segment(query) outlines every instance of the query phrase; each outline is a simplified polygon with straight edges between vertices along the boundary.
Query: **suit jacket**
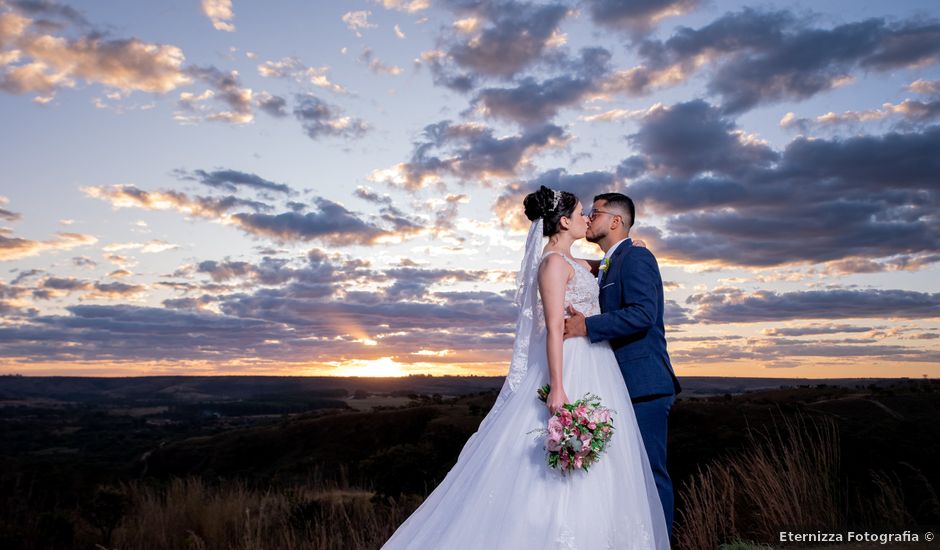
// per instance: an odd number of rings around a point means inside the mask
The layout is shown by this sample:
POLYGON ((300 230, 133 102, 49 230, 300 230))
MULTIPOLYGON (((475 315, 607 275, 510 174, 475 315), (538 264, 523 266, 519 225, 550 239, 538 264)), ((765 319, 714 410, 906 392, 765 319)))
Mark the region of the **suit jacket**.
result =
POLYGON ((663 319, 664 301, 662 280, 656 259, 647 248, 633 246, 630 238, 617 247, 610 259, 610 264, 602 279, 599 299, 602 313, 585 319, 590 342, 608 340, 614 352, 632 399, 677 394, 682 390, 673 370, 667 351, 663 319))

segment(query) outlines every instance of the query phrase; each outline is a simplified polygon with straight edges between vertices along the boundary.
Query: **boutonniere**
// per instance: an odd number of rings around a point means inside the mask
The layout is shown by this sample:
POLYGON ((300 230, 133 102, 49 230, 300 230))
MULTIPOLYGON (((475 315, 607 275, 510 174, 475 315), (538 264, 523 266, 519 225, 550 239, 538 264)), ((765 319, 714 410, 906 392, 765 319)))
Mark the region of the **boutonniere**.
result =
POLYGON ((600 272, 605 272, 609 269, 610 263, 610 259, 609 257, 605 257, 602 263, 599 267, 600 272))

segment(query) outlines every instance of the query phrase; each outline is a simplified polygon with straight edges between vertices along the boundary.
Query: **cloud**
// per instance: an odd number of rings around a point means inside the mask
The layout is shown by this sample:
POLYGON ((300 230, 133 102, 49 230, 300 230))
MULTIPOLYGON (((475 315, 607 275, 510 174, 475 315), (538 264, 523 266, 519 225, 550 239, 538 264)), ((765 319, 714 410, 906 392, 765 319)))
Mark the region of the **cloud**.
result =
POLYGON ((266 191, 273 191, 288 194, 297 193, 287 184, 273 182, 255 174, 228 169, 216 170, 210 172, 200 169, 189 172, 180 169, 174 171, 174 175, 181 180, 195 181, 214 188, 230 192, 236 192, 240 186, 252 189, 266 191))
POLYGON ((256 95, 256 103, 260 109, 270 115, 279 118, 286 117, 288 114, 286 110, 287 103, 285 98, 263 91, 256 95))
POLYGON ((354 11, 345 13, 341 18, 348 28, 355 33, 357 37, 362 37, 361 30, 373 28, 377 28, 377 25, 371 23, 367 20, 372 13, 373 12, 361 10, 362 11, 354 11))
POLYGON ((293 110, 295 118, 300 121, 305 133, 312 139, 318 139, 324 136, 334 136, 354 139, 362 136, 369 130, 369 126, 363 120, 343 115, 339 107, 330 104, 311 94, 296 96, 296 104, 293 110))
POLYGON ((261 202, 243 199, 233 196, 217 197, 191 196, 181 192, 169 190, 157 191, 146 191, 129 184, 117 184, 109 186, 87 186, 79 188, 86 196, 103 200, 111 204, 112 208, 139 208, 152 211, 165 210, 173 210, 186 214, 209 219, 224 219, 228 212, 237 208, 247 208, 257 212, 271 211, 273 207, 261 202))
MULTIPOLYGON (((378 242, 402 240, 424 231, 424 221, 412 218, 390 205, 383 207, 375 219, 352 212, 339 204, 321 197, 311 199, 317 211, 304 213, 294 210, 273 214, 274 207, 261 202, 241 199, 234 196, 218 197, 191 196, 177 191, 145 191, 130 185, 81 187, 86 195, 107 201, 115 208, 140 208, 148 210, 171 210, 232 225, 249 235, 270 238, 280 242, 301 242, 320 240, 334 244, 373 244, 378 242), (247 208, 250 212, 232 211, 247 208)), ((232 182, 232 172, 222 171, 202 176, 196 171, 197 177, 232 182)), ((253 181, 252 175, 237 173, 238 177, 253 181)))
POLYGON ((11 236, 11 230, 4 228, 0 228, 0 261, 16 260, 28 257, 32 257, 48 251, 67 250, 96 243, 98 239, 94 236, 76 233, 58 232, 56 237, 50 240, 40 241, 11 236))
POLYGON ((940 294, 902 290, 884 290, 880 289, 860 290, 842 289, 786 292, 758 291, 750 294, 738 289, 720 288, 707 293, 692 294, 685 302, 695 307, 694 317, 697 322, 743 323, 811 319, 850 319, 854 318, 907 319, 932 319, 940 317, 940 294))
POLYGON ((727 338, 719 342, 703 342, 690 349, 670 350, 670 355, 674 363, 690 365, 714 363, 725 364, 743 360, 762 363, 765 368, 787 368, 817 366, 819 362, 809 363, 805 358, 822 358, 831 363, 837 361, 847 366, 857 364, 858 360, 889 362, 895 364, 900 362, 935 363, 940 357, 938 352, 899 345, 882 345, 869 340, 835 341, 831 340, 811 341, 779 338, 749 339, 744 340, 727 338))
POLYGON ((214 29, 229 32, 235 32, 235 27, 231 22, 234 17, 231 0, 202 0, 201 4, 202 12, 211 20, 214 29))
POLYGON ((408 13, 415 13, 427 9, 430 4, 430 0, 376 0, 377 3, 381 3, 386 9, 400 11, 408 13))
POLYGON ((708 92, 721 98, 723 112, 740 113, 762 104, 788 100, 804 99, 849 82, 853 70, 883 72, 935 63, 940 52, 940 23, 926 18, 892 23, 878 17, 828 28, 812 27, 810 20, 798 18, 789 11, 763 11, 746 8, 738 12, 729 13, 699 29, 681 27, 667 40, 644 40, 637 49, 643 63, 619 74, 609 82, 609 90, 635 95, 643 95, 659 87, 683 82, 704 65, 713 65, 707 85, 708 92))
POLYGON ((940 223, 932 213, 940 198, 934 175, 939 170, 940 126, 931 126, 915 132, 857 136, 843 139, 794 139, 781 151, 774 150, 758 138, 744 134, 716 108, 698 100, 652 111, 630 138, 640 154, 626 192, 639 204, 637 230, 659 254, 681 261, 757 267, 856 260, 876 261, 885 269, 895 265, 913 269, 935 260, 940 252, 940 223), (646 211, 653 211, 665 220, 659 228, 647 226, 646 211))
POLYGON ((373 190, 359 185, 354 192, 354 195, 369 202, 382 205, 388 205, 392 203, 392 198, 388 195, 379 195, 373 190))
POLYGON ((862 111, 845 111, 841 113, 829 112, 811 119, 798 117, 790 111, 780 120, 780 126, 787 129, 794 128, 804 133, 808 133, 812 129, 818 129, 828 127, 847 127, 854 128, 863 123, 881 121, 893 118, 900 118, 908 122, 917 123, 925 123, 930 122, 940 117, 940 99, 933 99, 926 101, 906 99, 896 104, 884 102, 881 109, 870 109, 862 111))
POLYGON ((342 86, 331 81, 328 76, 330 68, 326 66, 318 67, 308 67, 296 57, 287 57, 274 61, 266 61, 258 65, 258 71, 261 76, 271 78, 289 78, 303 84, 310 84, 340 94, 348 94, 347 90, 342 86))
POLYGON ((450 121, 443 121, 425 127, 421 141, 416 143, 410 160, 385 170, 374 171, 369 179, 413 191, 441 182, 444 177, 453 177, 463 181, 476 180, 487 180, 494 177, 510 177, 529 167, 531 156, 545 149, 563 146, 569 138, 561 127, 550 124, 526 129, 520 134, 504 137, 495 137, 492 129, 477 124, 455 124, 450 121))
MULTIPOLYGON (((18 221, 22 218, 21 214, 2 208, 0 208, 0 219, 7 221, 13 222, 18 221)), ((0 205, 4 205, 9 201, 4 197, 0 196, 0 205)))
POLYGON ((606 74, 611 56, 610 52, 602 48, 582 49, 580 59, 570 61, 573 70, 563 75, 550 78, 541 82, 531 77, 526 77, 513 87, 507 88, 485 88, 478 92, 472 103, 485 115, 494 118, 513 121, 525 125, 545 124, 550 121, 562 108, 578 104, 586 97, 596 92, 600 78, 606 74))
MULTIPOLYGON (((354 358, 376 358, 375 343, 381 343, 381 353, 406 363, 425 363, 432 360, 419 354, 421 350, 450 350, 440 356, 440 362, 503 362, 509 353, 515 313, 508 292, 454 290, 455 286, 493 280, 493 272, 418 266, 411 262, 379 269, 363 258, 348 259, 314 248, 304 258, 286 259, 266 258, 257 263, 232 260, 204 261, 187 270, 206 282, 165 283, 165 288, 178 290, 184 294, 164 301, 164 307, 142 307, 122 304, 67 306, 64 315, 34 315, 17 324, 0 325, 0 356, 27 362, 64 361, 208 361, 225 369, 227 362, 249 361, 255 364, 336 362, 354 358)), ((11 310, 28 293, 28 289, 0 284, 0 296, 11 310)), ((85 292, 131 292, 131 288, 114 286, 92 287, 87 282, 64 282, 56 286, 79 286, 85 292)))
POLYGON ((400 67, 392 65, 388 65, 384 63, 374 55, 374 52, 369 48, 365 48, 359 60, 367 65, 372 72, 378 74, 386 74, 394 76, 402 75, 403 71, 400 67))
POLYGON ((239 124, 245 124, 253 121, 252 101, 253 93, 251 89, 242 87, 237 71, 233 70, 228 73, 223 72, 215 67, 191 67, 187 69, 187 73, 209 85, 212 89, 199 96, 186 92, 181 93, 178 104, 180 111, 176 115, 176 119, 181 122, 193 122, 201 120, 216 121, 239 124), (202 107, 201 103, 210 99, 215 99, 225 104, 228 110, 216 111, 202 107))
POLYGON ((935 94, 940 93, 940 81, 933 81, 921 79, 918 79, 907 86, 906 89, 915 93, 922 94, 935 94))
POLYGON ((599 26, 634 32, 640 32, 647 31, 662 19, 687 13, 698 7, 701 0, 586 0, 592 21, 599 26))
POLYGON ((49 0, 13 0, 8 3, 21 12, 31 16, 59 18, 76 25, 83 26, 89 26, 89 23, 82 13, 71 7, 49 0))
POLYGON ((842 324, 811 324, 806 326, 773 328, 769 329, 763 329, 762 334, 769 336, 790 336, 825 335, 843 333, 863 333, 873 331, 873 327, 842 324))
POLYGON ((569 13, 569 8, 560 3, 536 4, 508 0, 500 1, 486 0, 475 2, 464 2, 460 0, 450 0, 444 4, 462 18, 446 31, 439 41, 440 48, 422 54, 419 63, 429 65, 436 84, 464 92, 473 88, 479 78, 510 79, 529 67, 545 61, 553 46, 562 44, 559 25, 569 13))
MULTIPOLYGON (((184 58, 182 51, 176 46, 146 42, 136 38, 122 39, 108 39, 101 32, 93 31, 76 38, 67 38, 45 32, 38 22, 12 11, 0 12, 0 48, 13 47, 15 54, 4 52, 0 82, 0 89, 14 94, 39 93, 39 102, 48 102, 57 89, 74 87, 78 80, 101 84, 124 91, 140 91, 156 93, 165 93, 190 82, 190 78, 182 69, 184 58)), ((50 13, 54 12, 75 23, 81 15, 69 8, 49 2, 23 2, 26 11, 50 13)))
POLYGON ((648 111, 639 130, 629 138, 645 155, 649 170, 659 175, 686 176, 708 171, 732 175, 740 174, 744 171, 768 167, 779 156, 768 145, 749 136, 737 128, 733 122, 722 117, 719 111, 702 100, 695 100, 668 107, 660 105, 648 111))
MULTIPOLYGON (((232 216, 234 223, 247 233, 274 239, 280 242, 290 242, 319 240, 333 244, 372 244, 384 238, 393 238, 397 235, 391 230, 384 229, 370 222, 339 204, 317 196, 314 201, 318 211, 303 214, 296 212, 285 212, 277 214, 259 214, 239 213, 232 216)), ((407 234, 421 228, 415 226, 404 228, 399 225, 394 228, 400 234, 407 234)))

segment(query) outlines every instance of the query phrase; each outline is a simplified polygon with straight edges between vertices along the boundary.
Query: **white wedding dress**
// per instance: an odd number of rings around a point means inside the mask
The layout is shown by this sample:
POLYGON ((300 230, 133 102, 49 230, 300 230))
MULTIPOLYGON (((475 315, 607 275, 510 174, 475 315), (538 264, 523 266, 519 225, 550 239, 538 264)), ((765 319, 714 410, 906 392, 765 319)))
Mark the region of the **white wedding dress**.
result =
MULTIPOLYGON (((475 550, 479 549, 534 550, 669 549, 669 542, 662 508, 624 380, 608 342, 592 344, 585 336, 566 339, 563 348, 563 376, 565 392, 572 402, 588 391, 601 397, 603 405, 614 410, 615 433, 606 452, 589 472, 577 471, 565 475, 548 467, 542 436, 526 433, 546 426, 550 414, 545 404, 537 398, 537 388, 550 381, 544 339, 529 350, 528 367, 513 392, 504 391, 460 453, 459 459, 444 479, 383 546, 383 550, 475 550)), ((585 267, 566 257, 576 273, 566 288, 566 301, 587 316, 599 313, 597 281, 585 267)), ((541 301, 536 300, 534 322, 544 324, 541 301)))

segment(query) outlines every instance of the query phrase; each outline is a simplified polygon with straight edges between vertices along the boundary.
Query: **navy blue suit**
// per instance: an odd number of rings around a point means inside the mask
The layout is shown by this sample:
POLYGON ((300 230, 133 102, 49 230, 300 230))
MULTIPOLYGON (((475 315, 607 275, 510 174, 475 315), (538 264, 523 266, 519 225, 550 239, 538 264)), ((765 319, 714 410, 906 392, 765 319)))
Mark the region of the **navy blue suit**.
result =
POLYGON ((663 284, 656 259, 647 248, 633 246, 630 238, 619 245, 611 256, 609 266, 600 281, 600 304, 602 313, 586 318, 587 333, 591 342, 609 341, 614 352, 628 389, 664 511, 667 528, 671 531, 674 511, 674 499, 672 483, 666 467, 666 450, 668 415, 676 395, 681 391, 667 352, 663 319, 664 301, 663 284))

